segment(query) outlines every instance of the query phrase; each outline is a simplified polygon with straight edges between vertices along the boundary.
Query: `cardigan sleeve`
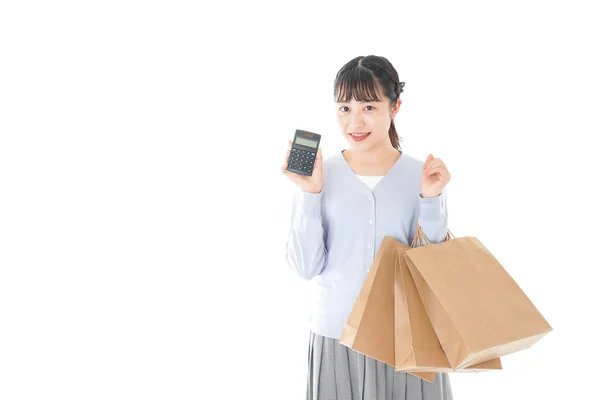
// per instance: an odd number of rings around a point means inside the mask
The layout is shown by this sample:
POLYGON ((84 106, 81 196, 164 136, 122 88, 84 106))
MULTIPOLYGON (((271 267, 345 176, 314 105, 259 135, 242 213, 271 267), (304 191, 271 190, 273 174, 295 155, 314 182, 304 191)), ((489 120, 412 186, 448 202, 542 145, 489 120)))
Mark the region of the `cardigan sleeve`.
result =
POLYGON ((321 209, 322 192, 316 194, 297 190, 294 194, 291 221, 286 247, 286 259, 289 267, 305 280, 309 280, 321 273, 326 266, 327 258, 327 251, 324 238, 324 232, 321 209))
POLYGON ((446 193, 446 188, 444 188, 438 197, 428 198, 423 198, 419 193, 419 210, 420 208, 418 222, 423 232, 431 244, 432 243, 439 243, 444 241, 446 237, 448 229, 448 215, 446 193))

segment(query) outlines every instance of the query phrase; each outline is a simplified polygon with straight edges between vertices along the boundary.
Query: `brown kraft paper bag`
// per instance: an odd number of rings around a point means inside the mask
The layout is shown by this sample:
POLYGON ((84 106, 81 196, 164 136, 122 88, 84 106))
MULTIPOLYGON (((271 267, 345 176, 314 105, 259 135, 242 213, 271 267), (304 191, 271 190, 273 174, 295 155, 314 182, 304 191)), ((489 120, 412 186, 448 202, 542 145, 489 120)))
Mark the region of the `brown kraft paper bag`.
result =
POLYGON ((444 242, 431 244, 417 225, 417 240, 426 245, 407 250, 403 255, 429 318, 452 369, 462 369, 531 347, 552 329, 530 300, 487 248, 475 237, 455 238, 449 231, 444 242))
MULTIPOLYGON (((398 255, 410 248, 410 247, 398 241, 388 236, 383 239, 381 244, 348 319, 342 335, 339 342, 358 352, 376 359, 389 365, 395 366, 395 337, 394 327, 395 323, 394 308, 394 279, 398 255)), ((501 368, 500 361, 490 361, 490 362, 472 366, 470 370, 474 372, 501 368)), ((436 371, 406 371, 430 382, 434 380, 436 371)))
MULTIPOLYGON (((404 253, 412 247, 414 245, 408 246, 401 243, 397 244, 394 286, 395 316, 395 362, 396 371, 407 371, 454 372, 443 350, 434 330, 410 273, 409 268, 404 258, 404 253)), ((479 365, 472 366, 464 371, 475 372, 502 369, 500 358, 496 358, 479 365)))

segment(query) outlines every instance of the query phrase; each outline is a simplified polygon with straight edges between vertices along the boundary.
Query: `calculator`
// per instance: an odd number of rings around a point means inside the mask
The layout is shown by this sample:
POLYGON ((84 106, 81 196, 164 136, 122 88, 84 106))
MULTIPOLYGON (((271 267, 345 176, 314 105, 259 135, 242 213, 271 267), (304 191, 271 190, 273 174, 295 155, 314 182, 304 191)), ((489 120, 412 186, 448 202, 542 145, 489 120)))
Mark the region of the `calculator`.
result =
POLYGON ((297 129, 292 144, 288 161, 287 171, 307 176, 312 176, 313 169, 319 144, 320 143, 321 135, 303 130, 297 129))

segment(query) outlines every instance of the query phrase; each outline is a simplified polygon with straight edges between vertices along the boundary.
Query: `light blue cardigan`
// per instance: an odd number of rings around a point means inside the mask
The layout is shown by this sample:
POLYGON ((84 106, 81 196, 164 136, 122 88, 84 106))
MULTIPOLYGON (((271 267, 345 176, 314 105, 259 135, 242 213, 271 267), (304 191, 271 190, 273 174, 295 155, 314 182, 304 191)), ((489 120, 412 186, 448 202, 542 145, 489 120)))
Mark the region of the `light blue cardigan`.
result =
POLYGON ((431 243, 443 242, 447 233, 447 222, 446 189, 436 198, 421 198, 420 193, 420 183, 423 161, 403 153, 392 167, 372 190, 353 172, 341 151, 323 160, 323 189, 318 195, 295 189, 290 228, 286 252, 287 263, 299 276, 307 280, 313 279, 316 286, 315 297, 312 301, 310 329, 319 335, 339 339, 380 244, 384 236, 391 236, 403 243, 410 244, 415 235, 417 221, 431 243))

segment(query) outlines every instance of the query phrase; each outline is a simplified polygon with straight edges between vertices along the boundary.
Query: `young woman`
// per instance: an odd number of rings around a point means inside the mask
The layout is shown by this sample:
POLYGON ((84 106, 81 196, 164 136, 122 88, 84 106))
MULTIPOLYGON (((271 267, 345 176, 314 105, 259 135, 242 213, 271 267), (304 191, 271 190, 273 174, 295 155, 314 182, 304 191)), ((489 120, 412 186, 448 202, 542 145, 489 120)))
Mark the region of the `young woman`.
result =
POLYGON ((432 384, 408 373, 398 372, 391 366, 359 353, 339 343, 346 322, 383 237, 389 235, 406 244, 412 243, 418 223, 431 243, 443 242, 447 232, 447 212, 444 189, 450 180, 450 174, 443 161, 430 154, 424 162, 402 152, 393 120, 399 110, 404 82, 400 82, 396 70, 385 57, 371 56, 354 58, 340 69, 334 83, 334 95, 339 125, 349 147, 324 160, 319 148, 312 177, 308 177, 286 171, 289 148, 281 171, 299 188, 294 195, 291 224, 287 247, 287 263, 301 278, 314 281, 316 288, 310 323, 307 387, 307 400, 447 400, 453 398, 448 373, 438 373, 432 384))

